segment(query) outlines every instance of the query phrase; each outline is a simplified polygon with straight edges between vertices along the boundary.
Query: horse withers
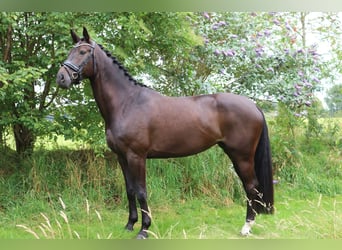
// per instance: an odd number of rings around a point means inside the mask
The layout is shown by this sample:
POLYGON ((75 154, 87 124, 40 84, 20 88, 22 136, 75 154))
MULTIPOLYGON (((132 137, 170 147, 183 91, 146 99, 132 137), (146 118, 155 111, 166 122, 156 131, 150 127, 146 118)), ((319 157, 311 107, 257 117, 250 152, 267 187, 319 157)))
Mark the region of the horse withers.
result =
POLYGON ((258 213, 273 213, 273 184, 270 145, 267 127, 263 113, 252 101, 245 97, 228 93, 182 97, 171 97, 165 96, 149 88, 133 79, 123 66, 106 50, 90 38, 88 31, 84 27, 82 39, 73 30, 70 34, 75 45, 70 51, 67 59, 62 65, 57 74, 57 84, 63 88, 69 88, 73 84, 78 83, 84 78, 88 78, 99 110, 105 122, 105 132, 108 146, 117 155, 125 180, 129 209, 129 215, 126 229, 131 230, 138 219, 138 214, 136 200, 140 203, 142 222, 137 238, 146 238, 148 229, 151 223, 147 201, 146 180, 146 158, 157 158, 182 157, 199 153, 215 145, 220 146, 230 159, 243 185, 247 199, 246 221, 241 230, 241 234, 248 235, 258 213))

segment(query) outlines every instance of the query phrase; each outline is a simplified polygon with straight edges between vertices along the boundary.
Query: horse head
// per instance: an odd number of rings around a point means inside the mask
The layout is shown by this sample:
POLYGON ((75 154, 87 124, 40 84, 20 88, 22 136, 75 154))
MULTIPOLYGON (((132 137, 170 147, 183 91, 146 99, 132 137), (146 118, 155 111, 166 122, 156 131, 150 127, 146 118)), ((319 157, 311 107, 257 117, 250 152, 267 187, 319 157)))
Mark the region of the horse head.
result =
POLYGON ((95 43, 91 39, 86 28, 84 26, 83 31, 83 36, 82 40, 72 29, 71 32, 71 36, 74 43, 74 47, 70 51, 68 57, 62 64, 57 74, 56 82, 60 87, 65 88, 69 88, 73 84, 78 84, 83 79, 92 77, 95 73, 95 43))

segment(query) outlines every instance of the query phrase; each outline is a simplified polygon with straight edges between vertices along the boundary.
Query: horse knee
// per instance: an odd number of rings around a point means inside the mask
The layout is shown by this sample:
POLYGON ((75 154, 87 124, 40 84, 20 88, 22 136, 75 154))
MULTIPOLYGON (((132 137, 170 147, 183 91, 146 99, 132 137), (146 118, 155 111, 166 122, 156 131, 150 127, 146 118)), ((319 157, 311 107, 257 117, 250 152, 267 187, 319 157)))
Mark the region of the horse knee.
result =
POLYGON ((136 195, 137 199, 140 203, 142 202, 146 202, 147 200, 147 193, 144 189, 140 188, 142 189, 138 189, 136 192, 136 195))

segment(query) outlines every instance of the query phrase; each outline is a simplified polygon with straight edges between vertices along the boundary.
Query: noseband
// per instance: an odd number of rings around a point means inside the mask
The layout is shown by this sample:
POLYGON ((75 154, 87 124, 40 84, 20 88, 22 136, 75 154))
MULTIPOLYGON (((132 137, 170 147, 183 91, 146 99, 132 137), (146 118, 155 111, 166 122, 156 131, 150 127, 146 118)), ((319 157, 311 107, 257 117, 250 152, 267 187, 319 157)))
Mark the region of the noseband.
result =
POLYGON ((94 52, 95 46, 91 44, 85 43, 80 44, 73 47, 76 48, 77 48, 81 46, 89 46, 91 49, 90 53, 88 56, 81 64, 77 65, 76 65, 72 62, 68 60, 64 61, 61 65, 65 68, 69 75, 70 79, 74 81, 75 83, 79 83, 82 79, 82 71, 84 67, 89 61, 92 57, 93 59, 94 71, 95 73, 95 57, 94 52), (72 72, 68 71, 71 70, 72 72))

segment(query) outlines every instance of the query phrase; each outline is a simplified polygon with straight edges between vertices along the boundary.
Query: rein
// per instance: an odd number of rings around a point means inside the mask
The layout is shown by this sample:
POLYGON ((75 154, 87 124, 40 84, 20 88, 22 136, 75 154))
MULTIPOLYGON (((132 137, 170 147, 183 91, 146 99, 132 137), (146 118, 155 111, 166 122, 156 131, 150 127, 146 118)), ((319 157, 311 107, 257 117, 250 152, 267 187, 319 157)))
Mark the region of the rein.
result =
POLYGON ((91 51, 87 58, 80 64, 78 65, 76 65, 72 62, 68 60, 64 61, 61 65, 65 68, 69 75, 70 79, 74 80, 77 84, 78 83, 82 80, 82 71, 84 66, 88 63, 91 58, 93 58, 94 73, 95 71, 95 55, 94 48, 95 50, 95 45, 90 44, 86 43, 84 43, 74 46, 74 48, 77 48, 81 46, 87 46, 91 47, 91 51), (69 70, 73 71, 71 72, 71 74, 69 70))

